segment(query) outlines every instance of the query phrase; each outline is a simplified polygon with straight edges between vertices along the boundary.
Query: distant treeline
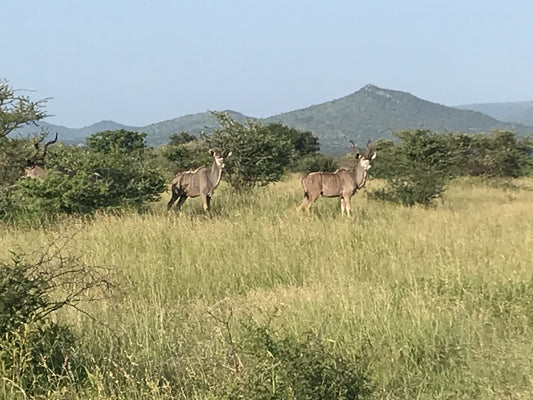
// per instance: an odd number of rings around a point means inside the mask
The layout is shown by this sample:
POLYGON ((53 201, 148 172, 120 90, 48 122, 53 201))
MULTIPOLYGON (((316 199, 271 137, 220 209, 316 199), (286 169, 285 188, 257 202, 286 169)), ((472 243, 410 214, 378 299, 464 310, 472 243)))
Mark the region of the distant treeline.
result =
MULTIPOLYGON (((237 191, 245 191, 280 180, 284 174, 291 172, 332 171, 341 165, 348 168, 356 165, 352 154, 346 154, 340 160, 320 154, 318 140, 311 132, 301 131, 278 124, 262 125, 256 122, 238 123, 225 114, 218 114, 222 129, 199 139, 184 132, 172 135, 168 144, 156 149, 147 148, 144 133, 121 130, 101 132, 88 137, 84 146, 68 146, 58 143, 49 148, 46 163, 47 175, 40 179, 22 179, 26 159, 31 151, 34 140, 0 138, 0 168, 3 172, 0 184, 0 220, 17 221, 41 221, 62 214, 90 214, 99 209, 116 210, 126 207, 141 210, 149 203, 159 200, 175 173, 211 163, 208 151, 211 147, 234 152, 224 168, 223 178, 237 191)), ((531 173, 533 147, 530 138, 520 138, 513 132, 504 131, 471 135, 460 133, 438 134, 427 130, 397 132, 398 141, 380 140, 371 145, 377 156, 370 171, 371 177, 387 179, 387 188, 371 193, 371 197, 407 205, 421 204, 429 205, 433 199, 442 195, 449 180, 458 176, 474 176, 516 178, 531 173)))

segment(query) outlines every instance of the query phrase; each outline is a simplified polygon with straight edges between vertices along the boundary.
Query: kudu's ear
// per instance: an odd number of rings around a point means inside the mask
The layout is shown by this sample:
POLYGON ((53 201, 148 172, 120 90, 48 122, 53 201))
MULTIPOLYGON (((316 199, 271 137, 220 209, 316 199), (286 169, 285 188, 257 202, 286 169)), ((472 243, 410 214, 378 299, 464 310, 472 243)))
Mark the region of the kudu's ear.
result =
POLYGON ((215 150, 213 149, 209 149, 209 154, 212 156, 214 156, 215 152, 215 150))
POLYGON ((232 152, 231 151, 227 151, 224 157, 225 158, 229 158, 232 154, 232 152))
POLYGON ((377 154, 377 152, 374 152, 371 158, 371 160, 375 159, 377 154))

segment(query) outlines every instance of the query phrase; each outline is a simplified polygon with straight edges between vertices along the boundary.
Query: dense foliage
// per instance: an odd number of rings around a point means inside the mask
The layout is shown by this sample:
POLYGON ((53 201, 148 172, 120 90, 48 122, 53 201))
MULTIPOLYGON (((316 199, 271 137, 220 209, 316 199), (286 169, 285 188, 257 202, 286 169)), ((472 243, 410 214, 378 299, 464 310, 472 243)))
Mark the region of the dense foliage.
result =
POLYGON ((213 147, 232 151, 232 157, 228 160, 225 172, 225 178, 235 190, 249 190, 256 186, 263 186, 281 179, 286 167, 290 162, 293 153, 289 139, 280 135, 272 135, 269 129, 256 122, 248 121, 241 125, 224 114, 217 114, 217 118, 223 129, 217 130, 210 136, 209 141, 213 147))
POLYGON ((18 256, 10 263, 0 261, 0 376, 10 381, 26 394, 32 396, 38 396, 72 383, 81 385, 87 376, 77 337, 68 326, 60 324, 52 318, 54 312, 68 306, 76 307, 83 299, 90 300, 95 293, 109 290, 110 284, 107 274, 104 270, 86 266, 73 257, 59 255, 56 250, 47 249, 36 262, 18 256))
POLYGON ((0 138, 4 138, 11 132, 17 128, 26 124, 38 121, 46 117, 47 115, 44 109, 47 99, 43 99, 36 101, 31 101, 28 96, 17 95, 15 90, 10 86, 6 80, 0 78, 0 138))
POLYGON ((42 179, 19 179, 10 191, 6 192, 0 205, 3 209, 1 216, 8 219, 35 219, 50 218, 60 213, 75 214, 89 214, 98 209, 124 207, 141 207, 147 202, 157 201, 165 187, 165 181, 157 169, 150 164, 150 156, 144 142, 145 134, 121 130, 102 132, 89 137, 86 146, 78 147, 58 145, 51 147, 47 159, 47 175, 42 179))
POLYGON ((533 147, 531 142, 528 138, 519 139, 515 133, 504 131, 499 131, 488 134, 465 135, 461 133, 439 134, 426 130, 397 132, 398 143, 387 140, 378 141, 373 145, 379 154, 379 162, 376 162, 370 172, 372 176, 387 179, 387 187, 373 192, 374 197, 407 205, 421 204, 427 206, 433 199, 441 196, 449 179, 458 176, 477 176, 515 178, 526 175, 530 170, 533 147))
POLYGON ((359 359, 354 360, 336 352, 317 333, 309 333, 302 339, 290 336, 279 338, 272 331, 271 327, 265 326, 249 326, 246 330, 242 356, 250 369, 243 379, 243 383, 232 388, 229 398, 278 399, 306 399, 313 400, 338 399, 353 400, 367 398, 372 391, 372 386, 367 367, 367 361, 359 359))
POLYGON ((44 106, 45 106, 47 99, 32 101, 26 96, 16 95, 17 91, 10 86, 6 80, 0 79, 0 192, 5 192, 6 188, 14 183, 21 175, 25 166, 25 159, 31 150, 31 144, 29 140, 25 139, 15 139, 7 136, 12 131, 22 126, 41 120, 47 116, 44 106))
POLYGON ((376 148, 380 158, 376 163, 377 174, 387 179, 387 187, 374 192, 373 196, 380 199, 387 200, 410 206, 416 204, 429 205, 432 199, 442 195, 446 183, 450 177, 450 160, 448 156, 448 149, 440 136, 427 130, 418 130, 416 131, 403 131, 396 133, 401 142, 395 146, 388 143, 383 143, 376 148))
POLYGON ((209 145, 217 148, 232 151, 232 157, 228 160, 224 178, 237 190, 246 190, 280 180, 285 170, 294 160, 303 155, 315 153, 318 148, 318 140, 309 132, 302 132, 277 124, 273 124, 264 126, 258 122, 247 120, 244 124, 240 124, 225 113, 213 113, 222 128, 214 131, 212 135, 207 138, 209 145))
POLYGON ((209 154, 209 144, 204 140, 199 140, 194 137, 183 132, 178 139, 176 135, 172 135, 168 144, 161 147, 159 151, 162 155, 170 164, 166 168, 172 170, 173 174, 184 171, 199 168, 197 167, 209 165, 212 163, 212 158, 209 154))
POLYGON ((333 171, 338 167, 334 158, 319 153, 320 147, 318 138, 308 131, 302 131, 276 123, 265 125, 249 121, 242 124, 234 120, 229 114, 221 113, 212 113, 218 118, 221 125, 225 126, 225 131, 218 130, 210 137, 202 133, 200 140, 186 132, 171 135, 169 143, 155 151, 170 162, 170 166, 162 164, 164 169, 172 169, 176 172, 193 169, 210 163, 208 151, 210 146, 217 147, 232 146, 233 157, 228 160, 228 166, 236 164, 236 153, 240 159, 239 163, 241 170, 238 175, 229 166, 226 171, 234 177, 235 187, 243 188, 248 186, 261 185, 280 178, 280 173, 287 171, 306 173, 314 171, 333 171), (265 152, 275 148, 279 155, 273 157, 265 152), (242 160, 244 154, 252 161, 247 163, 242 160), (250 183, 244 184, 238 183, 239 178, 250 183), (262 159, 258 166, 255 161, 262 159), (248 148, 244 149, 243 143, 247 144, 248 148), (278 145, 272 144, 278 139, 278 145), (285 148, 280 149, 279 145, 285 148))

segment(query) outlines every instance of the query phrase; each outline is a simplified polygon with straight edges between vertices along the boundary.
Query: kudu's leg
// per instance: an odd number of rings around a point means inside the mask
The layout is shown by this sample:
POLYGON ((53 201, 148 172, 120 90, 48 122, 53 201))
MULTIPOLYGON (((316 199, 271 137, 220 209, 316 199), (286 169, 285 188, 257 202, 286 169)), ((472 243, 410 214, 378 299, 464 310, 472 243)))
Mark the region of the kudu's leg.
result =
POLYGON ((310 209, 314 202, 318 199, 319 195, 314 196, 312 195, 308 195, 308 200, 307 202, 304 206, 308 214, 310 213, 310 209))
POLYGON ((179 196, 173 191, 172 190, 172 194, 171 198, 167 204, 167 211, 169 211, 174 203, 178 198, 179 196))
POLYGON ((300 203, 298 204, 297 209, 297 210, 301 210, 302 207, 309 201, 308 196, 307 194, 304 194, 304 197, 300 203))
POLYGON ((202 200, 204 212, 209 213, 210 213, 210 208, 209 210, 210 202, 210 196, 206 194, 201 194, 202 200))
POLYGON ((344 216, 345 211, 346 207, 344 198, 342 196, 340 200, 341 208, 341 216, 344 216))
POLYGON ((344 206, 346 210, 347 216, 350 217, 351 217, 351 211, 350 198, 351 197, 348 196, 344 197, 344 206))
POLYGON ((186 201, 187 197, 188 196, 183 195, 182 194, 179 198, 177 205, 176 204, 176 209, 179 210, 183 203, 186 201))

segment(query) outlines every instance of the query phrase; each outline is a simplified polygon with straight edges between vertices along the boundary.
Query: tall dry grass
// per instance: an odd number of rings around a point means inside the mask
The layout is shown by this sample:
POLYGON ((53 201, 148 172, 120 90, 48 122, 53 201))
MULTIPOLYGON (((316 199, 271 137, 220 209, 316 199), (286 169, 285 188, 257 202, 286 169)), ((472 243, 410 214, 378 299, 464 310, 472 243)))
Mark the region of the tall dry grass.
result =
POLYGON ((295 210, 302 194, 297 176, 282 182, 255 191, 252 196, 236 196, 223 184, 212 199, 213 217, 203 216, 199 199, 188 200, 179 213, 165 211, 165 198, 149 214, 99 215, 87 222, 69 218, 53 228, 30 230, 1 227, 1 258, 10 258, 10 251, 28 252, 55 240, 70 237, 62 251, 80 256, 87 264, 113 267, 118 289, 115 296, 81 306, 88 315, 69 309, 57 317, 72 326, 79 334, 88 353, 89 384, 77 396, 95 398, 208 398, 215 395, 219 382, 239 382, 227 356, 229 347, 239 353, 248 325, 268 326, 276 337, 304 338, 310 331, 324 339, 333 350, 368 364, 375 398, 463 399, 533 399, 533 216, 533 182, 525 178, 510 185, 464 179, 453 183, 433 209, 407 208, 368 200, 363 191, 352 198, 353 218, 341 218, 337 199, 319 199, 309 217, 295 210))

